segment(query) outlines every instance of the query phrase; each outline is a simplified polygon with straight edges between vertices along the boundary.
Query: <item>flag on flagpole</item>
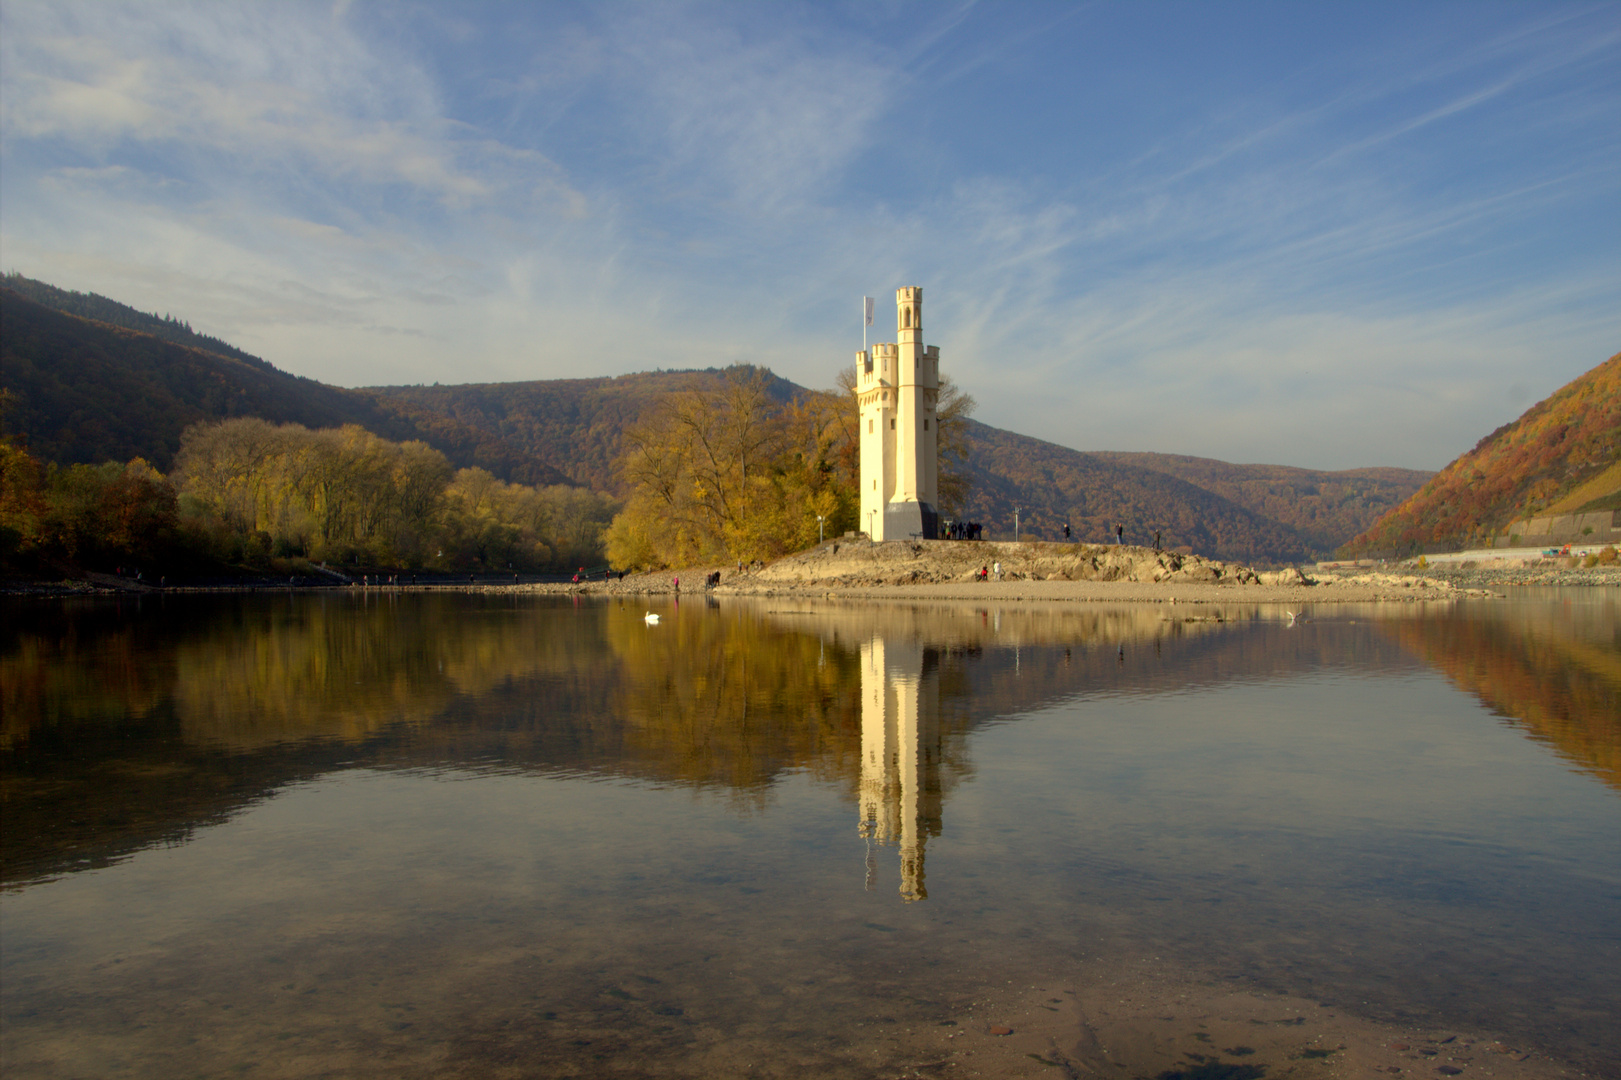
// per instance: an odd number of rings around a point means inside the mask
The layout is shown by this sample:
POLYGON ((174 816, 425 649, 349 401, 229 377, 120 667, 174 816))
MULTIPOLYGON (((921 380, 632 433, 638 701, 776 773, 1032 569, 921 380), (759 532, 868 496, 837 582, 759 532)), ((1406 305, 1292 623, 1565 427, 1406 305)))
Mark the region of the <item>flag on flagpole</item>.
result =
POLYGON ((873 326, 874 306, 874 298, 868 297, 863 297, 864 326, 873 326))

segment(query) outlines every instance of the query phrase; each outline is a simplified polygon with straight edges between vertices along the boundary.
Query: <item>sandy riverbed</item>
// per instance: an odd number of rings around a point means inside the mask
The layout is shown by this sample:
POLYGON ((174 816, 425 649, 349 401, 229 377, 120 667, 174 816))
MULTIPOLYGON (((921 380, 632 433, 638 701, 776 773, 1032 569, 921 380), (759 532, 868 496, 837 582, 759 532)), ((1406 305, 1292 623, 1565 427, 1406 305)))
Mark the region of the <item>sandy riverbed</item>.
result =
POLYGON ((912 1025, 882 1033, 890 1043, 889 1057, 902 1076, 1065 1077, 1157 1077, 1163 1080, 1318 1078, 1397 1076, 1472 1076, 1526 1080, 1591 1075, 1512 1041, 1486 1033, 1379 1022, 1365 1018, 1337 1004, 1227 987, 1214 980, 1191 979, 1147 960, 1133 971, 1045 976, 986 993, 965 1006, 963 1022, 936 1026, 912 1025))

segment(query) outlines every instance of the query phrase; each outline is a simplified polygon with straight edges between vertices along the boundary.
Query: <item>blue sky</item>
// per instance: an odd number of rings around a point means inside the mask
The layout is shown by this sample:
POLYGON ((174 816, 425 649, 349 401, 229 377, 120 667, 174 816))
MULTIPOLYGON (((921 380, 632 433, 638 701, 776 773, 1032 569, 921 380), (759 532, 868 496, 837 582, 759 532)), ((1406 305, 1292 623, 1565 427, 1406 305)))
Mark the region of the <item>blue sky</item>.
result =
POLYGON ((990 423, 1081 449, 1149 450, 1330 468, 1385 464, 1436 469, 1536 400, 1621 349, 1621 7, 1615 4, 787 3, 136 4, 0 2, 0 261, 6 269, 180 316, 293 372, 347 385, 558 378, 755 361, 808 386, 827 386, 860 345, 859 297, 880 298, 874 340, 893 340, 893 289, 923 286, 926 336, 990 423))

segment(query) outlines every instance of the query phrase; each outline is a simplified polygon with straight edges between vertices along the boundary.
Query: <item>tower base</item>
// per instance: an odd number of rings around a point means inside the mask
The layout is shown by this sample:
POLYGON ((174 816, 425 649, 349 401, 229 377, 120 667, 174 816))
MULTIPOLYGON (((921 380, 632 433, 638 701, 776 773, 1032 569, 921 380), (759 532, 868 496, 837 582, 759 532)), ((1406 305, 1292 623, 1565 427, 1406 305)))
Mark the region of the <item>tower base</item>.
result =
POLYGON ((933 506, 925 502, 893 502, 885 505, 883 535, 885 540, 938 539, 938 514, 933 506))

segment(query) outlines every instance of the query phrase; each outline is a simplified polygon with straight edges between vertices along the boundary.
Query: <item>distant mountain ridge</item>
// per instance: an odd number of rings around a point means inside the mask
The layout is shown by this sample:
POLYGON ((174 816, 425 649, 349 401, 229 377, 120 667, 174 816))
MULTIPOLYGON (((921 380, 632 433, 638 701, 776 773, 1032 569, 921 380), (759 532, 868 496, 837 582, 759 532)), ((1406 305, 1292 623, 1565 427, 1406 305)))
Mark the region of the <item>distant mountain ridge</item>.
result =
POLYGON ((1342 550, 1348 555, 1446 550, 1481 544, 1514 521, 1550 511, 1572 512, 1587 509, 1621 509, 1621 355, 1617 353, 1487 436, 1427 482, 1418 492, 1349 541, 1342 550))
POLYGON ((1179 477, 1134 464, 1111 461, 1106 455, 1083 452, 970 421, 973 454, 968 466, 973 479, 965 515, 970 520, 995 522, 997 539, 1011 536, 1015 508, 1019 508, 1019 535, 1050 540, 1060 539, 1066 522, 1074 539, 1097 543, 1114 542, 1116 524, 1123 526, 1126 543, 1149 544, 1157 530, 1165 547, 1185 546, 1222 559, 1295 562, 1313 556, 1314 546, 1296 530, 1179 477))
POLYGON ((93 463, 143 457, 165 472, 170 469, 184 429, 194 423, 244 416, 317 428, 356 424, 384 438, 400 441, 421 439, 442 450, 457 466, 480 465, 506 478, 529 484, 569 483, 566 477, 504 446, 490 446, 449 417, 441 420, 436 441, 365 394, 283 372, 259 358, 242 359, 120 325, 76 316, 37 302, 7 286, 0 288, 0 373, 6 393, 4 431, 24 436, 32 453, 43 459, 63 463, 93 463))
POLYGON ((1405 500, 1433 476, 1432 472, 1392 467, 1378 467, 1331 471, 1262 464, 1237 465, 1213 459, 1146 452, 1093 451, 1094 456, 1171 475, 1226 498, 1252 512, 1290 526, 1318 550, 1328 551, 1405 500))
POLYGON ((0 281, 0 285, 48 308, 83 318, 150 334, 161 339, 185 346, 201 349, 242 361, 269 371, 280 371, 271 364, 220 339, 193 331, 188 323, 172 316, 146 313, 98 294, 64 290, 15 272, 7 272, 0 281))
MULTIPOLYGON (((623 495, 615 466, 622 431, 657 403, 684 390, 712 388, 722 378, 720 369, 641 373, 593 378, 485 384, 366 387, 352 392, 373 403, 378 412, 423 433, 420 437, 449 453, 452 444, 474 455, 482 447, 505 446, 582 486, 623 495)), ((804 388, 766 371, 771 396, 783 403, 804 392, 804 388)))
MULTIPOLYGON (((420 440, 442 451, 458 468, 477 464, 503 479, 535 485, 566 483, 619 492, 615 466, 623 430, 671 393, 717 385, 721 370, 649 372, 612 377, 448 386, 387 386, 347 389, 288 374, 225 343, 193 333, 178 320, 149 315, 96 295, 70 292, 10 274, 0 288, 0 369, 8 395, 4 430, 24 436, 36 456, 65 463, 145 458, 166 472, 187 425, 242 415, 321 428, 353 423, 391 440, 420 440)), ((1087 453, 969 421, 975 451, 968 466, 974 482, 963 518, 984 523, 994 536, 1012 536, 1017 507, 1020 534, 1056 540, 1067 522, 1075 539, 1106 541, 1120 522, 1131 541, 1150 542, 1156 529, 1167 547, 1185 546, 1212 557, 1291 562, 1327 552, 1416 488, 1429 475, 1399 468, 1324 472, 1279 466, 1248 466, 1161 454, 1087 453)), ((772 396, 784 402, 805 390, 770 374, 772 396)))

